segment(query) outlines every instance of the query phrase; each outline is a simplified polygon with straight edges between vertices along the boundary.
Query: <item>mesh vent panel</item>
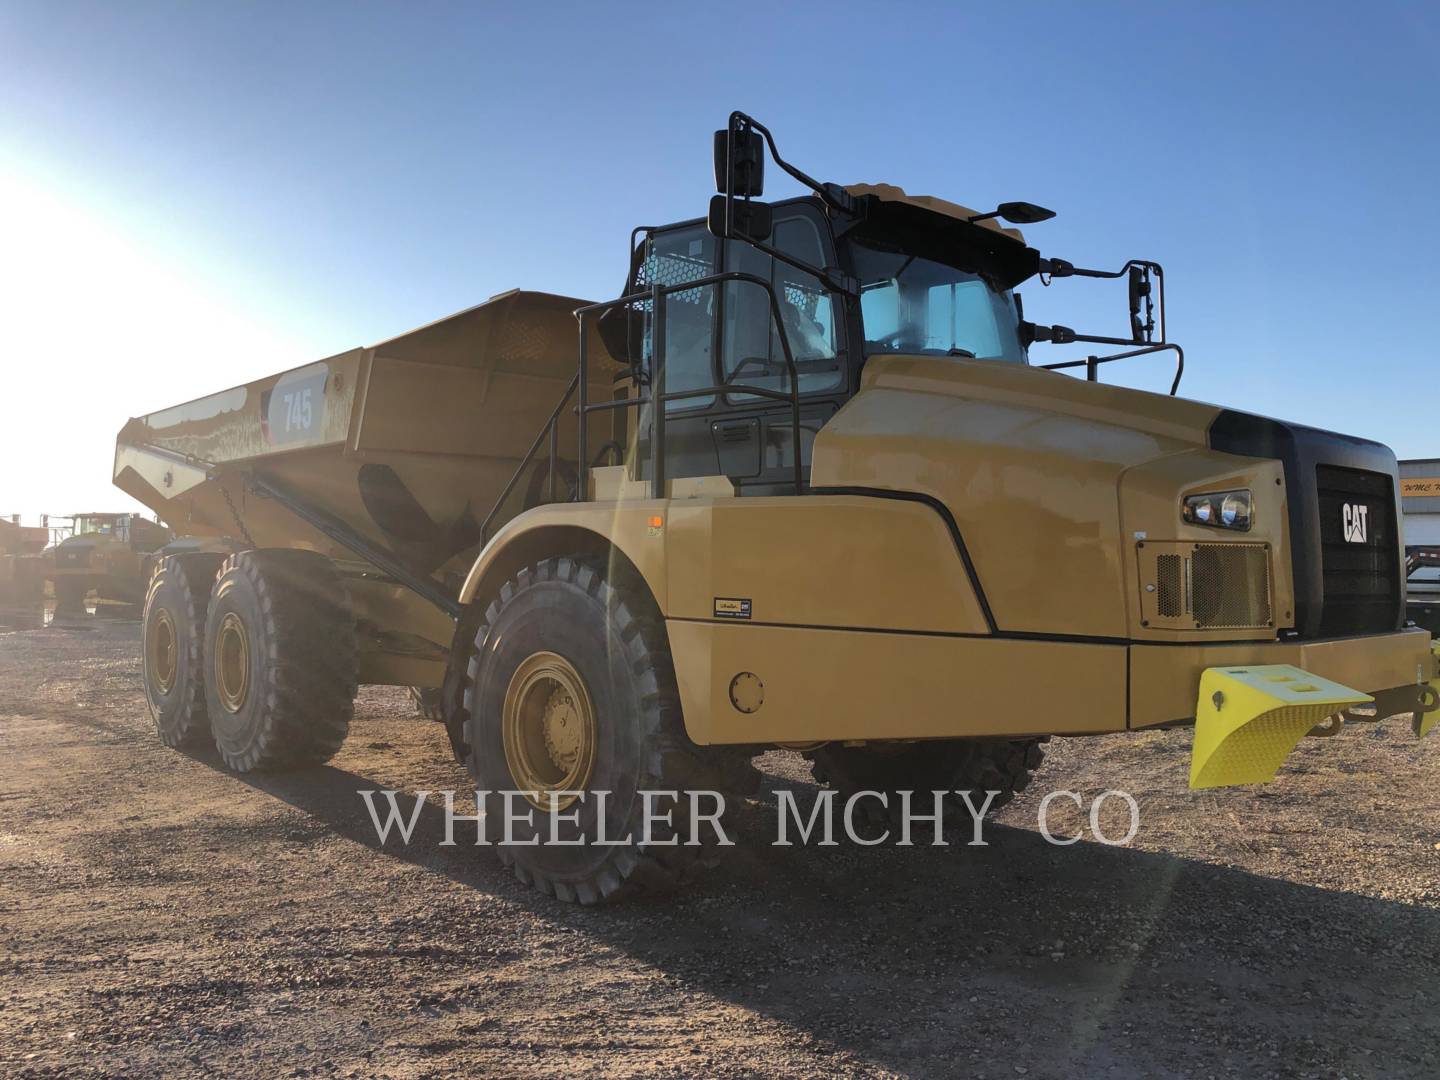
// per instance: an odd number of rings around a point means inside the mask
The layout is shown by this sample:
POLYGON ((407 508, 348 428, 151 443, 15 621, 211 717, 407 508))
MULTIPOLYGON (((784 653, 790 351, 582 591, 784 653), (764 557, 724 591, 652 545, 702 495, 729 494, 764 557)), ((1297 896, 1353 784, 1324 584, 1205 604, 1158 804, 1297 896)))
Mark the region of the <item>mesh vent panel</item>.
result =
MULTIPOLYGON (((709 276, 713 273, 708 259, 667 252, 656 253, 652 252, 644 258, 637 273, 637 286, 642 288, 657 284, 668 287, 682 284, 709 276)), ((696 304, 702 301, 703 288, 670 294, 668 303, 678 302, 696 304)), ((636 305, 639 309, 649 311, 651 301, 643 300, 636 305)))
POLYGON ((1272 584, 1270 578, 1270 550, 1266 544, 1239 542, 1147 542, 1140 545, 1140 556, 1142 615, 1146 625, 1175 630, 1242 630, 1263 629, 1273 625, 1272 584))
POLYGON ((1267 553, 1264 548, 1247 545, 1197 544, 1192 560, 1192 604, 1194 619, 1201 628, 1239 628, 1263 626, 1270 622, 1270 596, 1267 553))
POLYGON ((1178 555, 1160 555, 1157 559, 1157 611, 1160 616, 1166 618, 1177 618, 1184 615, 1182 575, 1183 571, 1182 558, 1178 555))

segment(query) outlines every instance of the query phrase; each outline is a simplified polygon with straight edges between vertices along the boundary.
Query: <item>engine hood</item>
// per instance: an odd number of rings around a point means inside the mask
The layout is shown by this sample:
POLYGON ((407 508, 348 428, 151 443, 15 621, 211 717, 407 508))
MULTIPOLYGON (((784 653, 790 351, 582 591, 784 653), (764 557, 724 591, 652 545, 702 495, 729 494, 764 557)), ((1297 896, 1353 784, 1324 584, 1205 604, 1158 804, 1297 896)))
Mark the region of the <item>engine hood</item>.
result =
POLYGON ((82 535, 68 537, 58 543, 55 547, 63 549, 89 549, 102 546, 108 546, 116 542, 112 537, 101 534, 80 534, 82 535))
POLYGON ((953 358, 873 357, 865 368, 861 390, 821 429, 814 444, 811 481, 813 487, 875 489, 915 493, 942 502, 956 522, 999 630, 1118 637, 1128 632, 1125 552, 1131 545, 1122 541, 1121 482, 1128 470, 1173 455, 1206 450, 1208 429, 1222 410, 1203 403, 1083 380, 1023 365, 953 358))

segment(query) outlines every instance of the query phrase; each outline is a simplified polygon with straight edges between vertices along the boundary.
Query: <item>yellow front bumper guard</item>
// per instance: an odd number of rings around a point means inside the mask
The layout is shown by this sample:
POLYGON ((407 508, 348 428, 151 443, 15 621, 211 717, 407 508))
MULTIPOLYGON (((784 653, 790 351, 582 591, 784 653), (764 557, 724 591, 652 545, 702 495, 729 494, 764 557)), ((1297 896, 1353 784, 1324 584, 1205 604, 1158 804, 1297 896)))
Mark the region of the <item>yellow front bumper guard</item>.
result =
POLYGON ((1269 781, 1300 739, 1328 717, 1374 700, 1371 696, 1313 675, 1291 665, 1258 665, 1232 668, 1207 668, 1201 675, 1192 756, 1190 786, 1197 789, 1269 781))
MULTIPOLYGON (((1272 780, 1281 763, 1307 733, 1335 734, 1349 709, 1376 701, 1373 697, 1290 665, 1260 665, 1228 668, 1208 668, 1202 673, 1197 704, 1190 781, 1192 789, 1265 782, 1272 780), (1327 728, 1316 728, 1332 716, 1338 721, 1327 728)), ((1351 719, 1382 719, 1391 712, 1413 710, 1413 729, 1422 738, 1440 723, 1440 641, 1432 641, 1431 650, 1436 659, 1436 676, 1403 695, 1403 708, 1392 708, 1401 702, 1388 692, 1380 715, 1350 714, 1351 719)))
MULTIPOLYGON (((1413 725, 1417 737, 1424 738, 1440 721, 1440 711, 1432 707, 1431 711, 1415 711, 1413 725)), ((1430 703, 1440 702, 1440 640, 1431 639, 1431 652, 1435 660, 1436 677, 1431 679, 1428 685, 1432 692, 1430 703)))

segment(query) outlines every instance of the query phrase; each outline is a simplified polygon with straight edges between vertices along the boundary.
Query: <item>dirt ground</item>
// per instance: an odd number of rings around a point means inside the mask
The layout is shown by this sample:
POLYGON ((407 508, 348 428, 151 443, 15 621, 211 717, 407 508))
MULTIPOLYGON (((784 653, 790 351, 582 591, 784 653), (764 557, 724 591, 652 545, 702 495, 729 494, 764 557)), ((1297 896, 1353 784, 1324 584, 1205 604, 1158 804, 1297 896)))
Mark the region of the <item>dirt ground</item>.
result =
MULTIPOLYGON (((683 895, 601 910, 564 906, 520 886, 485 848, 441 847, 442 817, 427 806, 411 846, 379 845, 357 789, 466 789, 439 726, 414 719, 402 691, 363 689, 349 742, 329 767, 287 775, 246 778, 157 744, 140 692, 137 623, 92 618, 63 627, 0 629, 0 1074, 19 1076, 620 1076, 1437 1077, 1440 1068, 1440 737, 1419 744, 1399 721, 1306 742, 1269 787, 1207 793, 1186 790, 1187 732, 1057 742, 1032 791, 1004 811, 987 847, 774 847, 775 787, 793 787, 803 807, 814 791, 795 755, 766 755, 766 792, 741 810, 739 845, 683 895), (1061 787, 1093 794, 1123 787, 1141 803, 1141 829, 1128 847, 1049 845, 1036 830, 1039 796, 1061 787)), ((1056 833, 1072 833, 1081 820, 1073 808, 1052 816, 1056 833)), ((1123 833, 1123 806, 1110 802, 1101 825, 1123 833)))

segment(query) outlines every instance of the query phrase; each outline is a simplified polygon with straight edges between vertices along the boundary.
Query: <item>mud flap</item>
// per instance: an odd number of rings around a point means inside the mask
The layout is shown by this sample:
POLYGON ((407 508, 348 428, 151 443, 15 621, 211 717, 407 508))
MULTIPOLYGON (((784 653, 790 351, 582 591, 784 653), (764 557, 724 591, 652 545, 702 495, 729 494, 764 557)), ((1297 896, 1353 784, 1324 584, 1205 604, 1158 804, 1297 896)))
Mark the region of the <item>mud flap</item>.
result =
POLYGON ((1208 668, 1201 674, 1189 785, 1195 789, 1268 782, 1298 741, 1325 719, 1355 705, 1375 700, 1370 696, 1289 665, 1262 665, 1233 668, 1208 668))

